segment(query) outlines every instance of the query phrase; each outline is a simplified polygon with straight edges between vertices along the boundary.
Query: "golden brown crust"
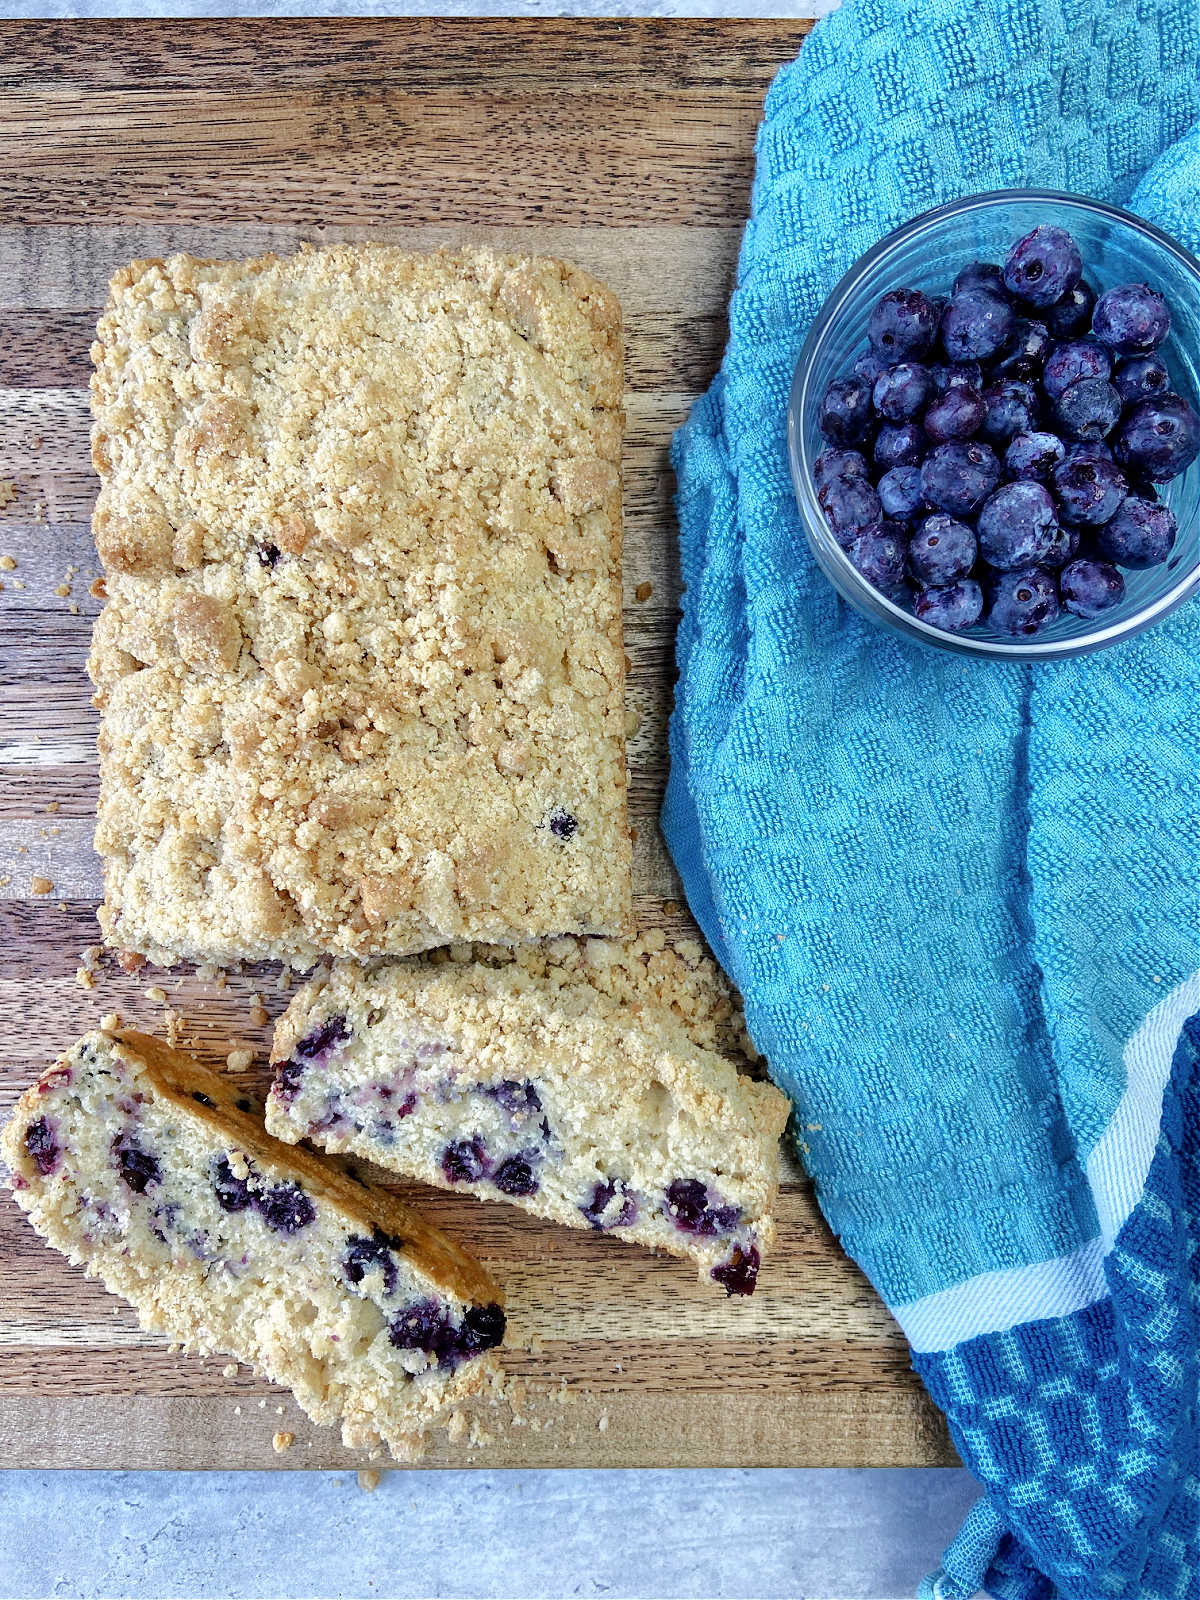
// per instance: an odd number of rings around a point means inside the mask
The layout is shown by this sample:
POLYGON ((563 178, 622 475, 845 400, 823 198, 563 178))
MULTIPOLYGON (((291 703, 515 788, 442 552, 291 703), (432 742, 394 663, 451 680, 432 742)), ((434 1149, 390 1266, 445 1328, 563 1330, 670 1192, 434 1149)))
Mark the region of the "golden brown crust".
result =
POLYGON ((103 716, 98 847, 106 863, 105 930, 113 942, 159 961, 410 953, 461 937, 516 942, 566 931, 623 933, 631 926, 630 843, 625 807, 620 599, 622 354, 619 305, 605 288, 570 264, 477 252, 417 257, 389 247, 341 247, 239 263, 172 259, 137 263, 116 274, 95 347, 93 456, 102 484, 93 524, 109 593, 89 662, 103 716))

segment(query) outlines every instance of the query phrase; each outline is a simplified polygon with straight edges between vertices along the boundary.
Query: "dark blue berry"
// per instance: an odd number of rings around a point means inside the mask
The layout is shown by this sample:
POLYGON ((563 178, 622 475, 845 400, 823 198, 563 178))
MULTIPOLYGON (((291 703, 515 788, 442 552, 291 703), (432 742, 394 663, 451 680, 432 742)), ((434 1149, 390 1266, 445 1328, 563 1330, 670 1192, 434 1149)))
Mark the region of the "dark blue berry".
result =
POLYGON ((299 1092, 306 1065, 292 1057, 277 1066, 272 1091, 277 1099, 284 1105, 290 1105, 299 1092))
POLYGON ((903 582, 905 565, 905 539, 893 530, 898 526, 891 523, 886 531, 881 523, 860 531, 846 546, 846 552, 852 564, 871 585, 887 593, 895 589, 903 582))
POLYGON ((1109 563, 1084 558, 1075 560, 1063 568, 1059 578, 1059 589, 1063 607, 1077 616, 1087 619, 1094 618, 1120 601, 1124 595, 1124 581, 1117 569, 1109 563))
POLYGON ((913 607, 915 615, 921 620, 944 631, 959 632, 971 627, 979 620, 983 607, 983 596, 979 583, 972 578, 964 578, 944 587, 919 590, 914 598, 913 607))
POLYGON ((1019 480, 1000 487, 991 495, 980 510, 977 527, 980 556, 994 568, 1001 571, 1020 570, 1038 565, 1053 547, 1058 528, 1053 501, 1044 487, 1033 481, 1019 480))
POLYGON ((61 1149, 57 1142, 53 1128, 48 1118, 43 1116, 30 1123, 25 1130, 24 1141, 26 1153, 43 1176, 49 1175, 57 1165, 61 1154, 61 1149))
POLYGON ((484 1143, 478 1135, 471 1139, 452 1142, 445 1147, 441 1160, 441 1171, 450 1182, 474 1182, 482 1178, 488 1170, 488 1165, 484 1143))
POLYGON ((1015 637, 1035 635, 1045 626, 1055 620, 1060 612, 1055 575, 1041 567, 1023 571, 997 573, 989 585, 990 608, 987 619, 996 631, 1015 637))
POLYGON ((213 1099, 205 1093, 197 1090, 192 1092, 191 1098, 198 1103, 211 1108, 215 1106, 213 1099))
POLYGON ((1051 337, 1044 323, 1024 318, 1017 318, 1011 338, 994 370, 997 376, 1033 379, 1041 373, 1051 346, 1051 337))
POLYGON ((212 1165, 211 1180, 217 1201, 223 1211, 230 1213, 239 1212, 248 1208, 252 1204, 251 1177, 249 1170, 245 1178, 239 1178, 234 1174, 229 1157, 223 1154, 216 1158, 212 1165))
POLYGON ((438 1354, 446 1347, 448 1328, 448 1318, 444 1308, 437 1300, 430 1299, 410 1304, 389 1323, 389 1340, 394 1347, 402 1349, 416 1349, 430 1355, 438 1354))
POLYGON ((1107 522, 1114 516, 1128 492, 1127 481, 1114 463, 1101 459, 1077 459, 1062 462, 1053 473, 1053 485, 1063 519, 1078 526, 1095 527, 1107 522))
POLYGON ((967 289, 953 297, 942 316, 941 337, 946 354, 952 362, 975 361, 988 362, 1004 349, 1012 338, 1016 319, 1011 306, 1007 300, 984 289, 967 289))
POLYGON ((939 445, 929 452, 921 467, 921 484, 923 497, 928 504, 953 516, 964 517, 975 511, 1000 480, 1000 465, 993 450, 986 444, 972 441, 963 443, 955 442, 939 445))
POLYGON ((1099 552, 1107 560, 1132 569, 1146 569, 1157 565, 1166 559, 1174 544, 1177 530, 1176 518, 1168 507, 1138 495, 1131 495, 1126 498, 1114 517, 1097 532, 1096 543, 1099 552))
POLYGON ((528 1081, 502 1080, 489 1086, 485 1092, 492 1098, 513 1118, 528 1116, 542 1109, 542 1103, 534 1084, 528 1081))
POLYGON ((1168 393, 1155 398, 1137 402, 1121 426, 1116 441, 1116 453, 1119 460, 1139 470, 1155 481, 1166 481, 1184 471, 1200 452, 1200 419, 1187 401, 1176 394, 1168 393))
POLYGON ((827 447, 816 458, 813 465, 813 479, 818 489, 832 479, 866 479, 868 475, 868 465, 864 456, 858 451, 843 448, 827 447))
POLYGON ((920 468, 914 465, 905 465, 892 468, 881 477, 877 486, 877 492, 885 517, 903 522, 911 518, 922 505, 920 468))
POLYGON ((1080 547, 1082 535, 1079 527, 1060 524, 1051 548, 1039 564, 1044 567, 1056 571, 1076 556, 1080 547))
POLYGON ((1058 345, 1051 352, 1045 364, 1043 376, 1043 386, 1052 399, 1057 399, 1072 383, 1085 378, 1109 378, 1111 363, 1108 352, 1095 339, 1081 339, 1058 345))
POLYGON ((708 1188, 702 1181, 694 1179, 675 1179, 666 1190, 667 1207, 676 1227, 681 1231, 704 1236, 711 1236, 727 1232, 737 1225, 740 1215, 736 1206, 710 1206, 708 1202, 708 1188))
POLYGON ((873 404, 876 412, 890 422, 901 422, 914 418, 923 410, 933 393, 933 380, 925 366, 915 362, 903 362, 885 370, 876 380, 872 392, 873 404))
POLYGON ((314 1222, 316 1213, 312 1200, 297 1183, 284 1182, 254 1197, 254 1202, 266 1225, 273 1231, 286 1235, 292 1235, 314 1222))
POLYGON ((505 1314, 498 1304, 490 1304, 485 1306, 473 1306, 466 1313, 455 1340, 454 1355, 461 1359, 468 1359, 502 1343, 506 1326, 505 1314))
POLYGON ((854 376, 863 380, 872 386, 880 374, 892 363, 883 359, 874 352, 868 348, 855 361, 851 370, 854 376))
POLYGON ((1111 431, 1120 417, 1121 405, 1120 397, 1112 384, 1104 378, 1082 378, 1069 385, 1055 401, 1055 416, 1065 432, 1073 438, 1087 440, 1101 439, 1111 431))
POLYGON ((970 437, 981 427, 986 414, 986 405, 979 393, 967 387, 953 387, 937 398, 924 414, 923 423, 926 435, 935 444, 970 437))
POLYGON ((573 814, 561 807, 556 807, 550 811, 547 820, 547 825, 552 835, 557 839, 563 842, 570 840, 578 830, 578 820, 573 814))
POLYGON ((991 384, 983 391, 986 413, 979 431, 991 444, 1002 444, 1018 433, 1035 431, 1038 426, 1038 401, 1036 391, 1027 380, 1003 378, 991 384))
POLYGON ((1052 338, 1058 340, 1069 339, 1083 333, 1088 329, 1096 297, 1094 291, 1082 279, 1056 303, 1042 312, 1043 319, 1052 338))
POLYGON ((531 1195, 539 1189, 539 1183, 533 1172, 533 1162, 536 1157, 515 1155, 507 1158, 501 1162, 494 1173, 492 1181, 501 1192, 509 1196, 520 1197, 531 1195))
POLYGON ((818 491, 818 502, 832 531, 838 536, 848 536, 858 529, 878 522, 882 515, 880 497, 867 478, 855 476, 847 477, 828 477, 818 491))
POLYGON ((955 278, 952 287, 952 295, 957 295, 969 289, 982 289, 997 295, 1002 298, 1006 298, 1007 294, 1001 267, 995 263, 980 261, 973 261, 963 268, 955 278))
POLYGON ((388 1236, 377 1230, 374 1236, 348 1235, 342 1258, 342 1270, 347 1282, 354 1286, 360 1285, 367 1274, 374 1270, 382 1271, 385 1294, 390 1295, 395 1290, 398 1274, 388 1236))
POLYGON ((959 363, 942 363, 933 365, 930 369, 936 392, 940 395, 953 388, 968 388, 981 393, 983 386, 983 376, 980 364, 974 361, 959 363))
POLYGON ((1170 390, 1170 379, 1165 365, 1157 355, 1150 354, 1130 357, 1117 363, 1112 374, 1112 382, 1123 402, 1130 404, 1142 399, 1153 398, 1170 390))
POLYGON ((710 1275, 712 1279, 724 1286, 728 1295, 750 1295, 754 1290, 760 1265, 760 1254, 752 1244, 744 1249, 740 1246, 735 1247, 727 1260, 712 1268, 710 1275))
POLYGON ((319 1024, 297 1043, 294 1053, 308 1060, 314 1060, 325 1055, 336 1046, 351 1039, 351 1032, 344 1014, 334 1014, 319 1024))
POLYGON ((920 426, 913 422, 894 424, 884 422, 879 428, 874 447, 874 459, 878 467, 885 471, 896 465, 911 465, 919 463, 924 452, 925 440, 920 426))
POLYGON ((943 513, 926 517, 909 542, 907 559, 909 571, 919 584, 928 587, 943 587, 968 574, 977 558, 977 544, 975 534, 969 526, 943 513))
POLYGON ((268 570, 273 569, 280 558, 281 553, 278 547, 271 542, 258 547, 257 552, 258 559, 261 565, 268 570))
POLYGON ((637 1218, 637 1202, 620 1179, 612 1179, 596 1183, 589 1199, 578 1208, 593 1228, 600 1230, 631 1225, 637 1218))
POLYGON ((1038 308, 1051 308, 1073 289, 1082 275, 1082 261, 1078 247, 1068 232, 1052 225, 1040 225, 1013 246, 1006 259, 1003 272, 1004 282, 1009 292, 1038 308))
POLYGON ((1043 431, 1018 434, 1011 439, 1006 449, 1004 459, 1006 469, 1014 478, 1045 480, 1064 457, 1065 447, 1057 435, 1043 431))
POLYGON ((1156 349, 1166 337, 1171 325, 1171 312, 1162 294, 1144 284, 1129 284, 1116 287, 1103 294, 1097 302, 1092 317, 1092 333, 1104 344, 1121 354, 1142 354, 1156 349))
POLYGON ((879 357, 893 363, 911 359, 921 360, 930 351, 937 333, 938 313, 932 301, 919 290, 897 289, 885 294, 871 312, 868 325, 868 335, 871 348, 879 357))
POLYGON ((118 1138, 113 1147, 121 1177, 127 1186, 136 1193, 144 1193, 150 1183, 161 1184, 161 1170, 158 1160, 152 1155, 131 1143, 125 1142, 118 1138))
POLYGON ((835 445, 848 446, 859 444, 869 438, 874 422, 871 400, 871 386, 861 378, 834 379, 827 388, 821 402, 818 425, 825 438, 835 445))
POLYGON ((1081 460, 1104 460, 1112 463, 1115 458, 1112 448, 1104 439, 1099 440, 1086 440, 1070 444, 1067 448, 1065 459, 1070 462, 1081 460))

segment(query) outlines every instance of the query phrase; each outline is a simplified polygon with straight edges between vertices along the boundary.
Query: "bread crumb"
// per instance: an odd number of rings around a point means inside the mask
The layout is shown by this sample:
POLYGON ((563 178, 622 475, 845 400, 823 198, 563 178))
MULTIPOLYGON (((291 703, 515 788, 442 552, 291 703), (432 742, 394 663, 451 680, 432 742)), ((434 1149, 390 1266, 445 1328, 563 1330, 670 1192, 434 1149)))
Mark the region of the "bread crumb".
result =
POLYGON ((57 596, 64 598, 70 598, 71 590, 69 583, 64 582, 57 585, 54 591, 57 596))
POLYGON ((236 1363, 228 1363, 222 1370, 222 1376, 227 1379, 236 1377, 239 1369, 236 1363))
POLYGON ((81 967, 76 970, 75 980, 78 985, 86 990, 93 990, 95 986, 94 976, 86 967, 81 967))
POLYGON ((100 1024, 101 1030, 108 1033, 113 1033, 120 1029, 121 1023, 120 1014, 114 1010, 103 1015, 100 1024))
POLYGON ((49 814, 57 814, 60 810, 60 802, 56 800, 47 803, 44 810, 49 814))
POLYGON ((281 1430, 274 1434, 272 1442, 274 1451, 278 1454, 282 1454, 291 1448, 294 1443, 294 1433, 281 1430))
POLYGON ((362 1492, 373 1493, 379 1486, 382 1475, 377 1468, 358 1469, 356 1476, 357 1486, 362 1492))
POLYGON ((609 1417, 607 1412, 600 1414, 597 1424, 598 1431, 602 1433, 607 1431, 609 1426, 609 1417))
POLYGON ((644 581, 637 586, 635 592, 635 596, 638 602, 644 602, 652 596, 653 592, 653 585, 648 581, 644 581))
POLYGON ((38 875, 32 875, 30 885, 32 894, 36 896, 46 896, 52 893, 54 889, 54 883, 46 877, 38 875))
POLYGON ((104 578, 102 574, 96 578, 89 587, 89 594, 94 598, 103 600, 108 597, 104 578))
POLYGON ((146 958, 142 953, 131 950, 120 950, 117 954, 117 963, 126 974, 133 975, 145 964, 146 958))
POLYGON ((270 1019, 269 1014, 261 1004, 253 1007, 250 1012, 250 1017, 253 1024, 259 1027, 263 1027, 268 1024, 270 1019))
POLYGON ((153 1004, 160 1006, 166 1006, 169 997, 160 985, 152 985, 145 990, 145 998, 153 1004))
POLYGON ((233 1414, 236 1416, 240 1416, 242 1413, 242 1408, 240 1404, 239 1405, 235 1405, 233 1414))
POLYGON ((0 556, 0 569, 9 572, 16 570, 17 566, 17 560, 10 554, 4 554, 0 556))
POLYGON ((23 592, 26 588, 26 584, 21 580, 13 580, 13 586, 14 590, 21 591, 23 592))
POLYGON ((450 1416, 446 1429, 447 1438, 453 1443, 459 1443, 466 1434, 468 1429, 468 1423, 467 1418, 463 1412, 455 1409, 450 1416))
POLYGON ((69 613, 76 616, 80 615, 80 608, 77 602, 72 602, 69 608, 69 613))
POLYGON ((627 710, 625 716, 625 733, 627 738, 633 738, 638 732, 641 725, 640 715, 635 710, 627 710))
POLYGON ((252 1064, 254 1058, 253 1051, 244 1047, 235 1047, 228 1052, 226 1059, 226 1065, 232 1071, 244 1071, 252 1064))

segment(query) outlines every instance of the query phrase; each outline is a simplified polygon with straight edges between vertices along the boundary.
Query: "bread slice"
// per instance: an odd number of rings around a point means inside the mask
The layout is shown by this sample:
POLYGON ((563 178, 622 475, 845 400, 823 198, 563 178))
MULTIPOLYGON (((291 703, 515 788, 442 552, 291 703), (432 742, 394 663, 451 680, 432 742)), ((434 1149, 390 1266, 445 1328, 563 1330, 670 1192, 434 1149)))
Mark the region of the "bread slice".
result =
POLYGON ((399 1459, 418 1455, 427 1428, 447 1405, 480 1388, 492 1368, 504 1328, 501 1290, 469 1255, 381 1189, 358 1181, 337 1165, 273 1140, 238 1087, 153 1037, 135 1032, 87 1034, 21 1097, 1 1139, 16 1201, 45 1240, 134 1306, 144 1326, 194 1349, 231 1355, 290 1388, 303 1409, 320 1424, 340 1418, 348 1446, 387 1445, 399 1459))
POLYGON ((727 1058, 699 1044, 670 1003, 670 989, 611 984, 611 965, 621 960, 604 941, 563 942, 579 956, 571 973, 552 965, 540 975, 518 957, 465 963, 432 960, 385 964, 370 972, 346 963, 299 991, 277 1028, 272 1054, 278 1068, 267 1104, 267 1126, 282 1140, 308 1139, 327 1151, 352 1152, 396 1173, 513 1204, 567 1226, 600 1230, 696 1262, 701 1277, 739 1295, 753 1292, 761 1258, 773 1242, 779 1140, 789 1105, 776 1088, 741 1075, 727 1058))

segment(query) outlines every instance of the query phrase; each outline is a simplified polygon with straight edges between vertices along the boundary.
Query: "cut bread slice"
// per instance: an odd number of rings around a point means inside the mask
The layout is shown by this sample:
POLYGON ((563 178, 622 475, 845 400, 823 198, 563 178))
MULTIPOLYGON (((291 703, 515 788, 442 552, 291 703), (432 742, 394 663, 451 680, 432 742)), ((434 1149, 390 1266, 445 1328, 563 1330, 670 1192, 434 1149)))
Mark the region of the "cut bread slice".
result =
MULTIPOLYGON (((273 1050, 277 1073, 267 1103, 267 1125, 281 1140, 309 1139, 327 1151, 352 1152, 396 1173, 513 1204, 568 1226, 597 1229, 696 1262, 701 1276, 736 1294, 752 1293, 762 1257, 773 1242, 780 1139, 788 1103, 774 1087, 741 1075, 726 1057, 695 1042, 696 1021, 685 1027, 666 990, 619 986, 624 1004, 594 982, 586 952, 570 971, 538 972, 520 957, 463 963, 431 960, 387 964, 370 971, 345 963, 300 990, 277 1027, 273 1050)), ((602 966, 615 959, 609 949, 595 951, 602 966)))
POLYGON ((286 1147, 266 1134, 252 1104, 235 1085, 149 1035, 95 1032, 84 1037, 20 1099, 1 1140, 16 1200, 40 1236, 137 1308, 143 1326, 204 1353, 227 1353, 290 1388, 303 1409, 318 1423, 340 1420, 349 1446, 373 1447, 383 1442, 402 1460, 419 1454, 427 1428, 446 1406, 479 1389, 493 1369, 504 1326, 501 1292, 478 1263, 390 1195, 308 1152, 286 1147))

